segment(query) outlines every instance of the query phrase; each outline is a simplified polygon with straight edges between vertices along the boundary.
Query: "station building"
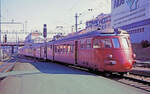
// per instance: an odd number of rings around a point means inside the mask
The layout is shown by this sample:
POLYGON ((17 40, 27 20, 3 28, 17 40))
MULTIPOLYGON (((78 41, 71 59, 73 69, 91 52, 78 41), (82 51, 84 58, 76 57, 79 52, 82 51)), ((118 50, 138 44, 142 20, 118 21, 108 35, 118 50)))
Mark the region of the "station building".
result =
POLYGON ((28 35, 27 36, 25 39, 25 45, 30 45, 34 43, 43 43, 44 41, 44 39, 41 33, 37 31, 33 31, 35 32, 32 32, 28 35))
POLYGON ((111 17, 112 23, 112 27, 115 28, 120 28, 125 30, 130 34, 131 38, 131 42, 134 43, 139 43, 143 40, 148 40, 150 43, 150 0, 112 0, 111 4, 112 14, 111 12, 112 19, 111 17))

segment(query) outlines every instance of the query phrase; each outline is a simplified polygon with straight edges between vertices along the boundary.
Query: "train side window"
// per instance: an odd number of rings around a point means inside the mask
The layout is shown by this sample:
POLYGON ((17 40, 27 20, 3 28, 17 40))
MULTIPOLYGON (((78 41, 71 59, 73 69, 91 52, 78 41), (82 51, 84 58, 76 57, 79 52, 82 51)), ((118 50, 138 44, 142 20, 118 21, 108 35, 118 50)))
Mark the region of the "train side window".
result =
POLYGON ((84 48, 84 40, 81 40, 80 43, 80 48, 84 48))
POLYGON ((91 41, 92 40, 88 39, 86 45, 87 45, 86 48, 91 48, 91 41))
POLYGON ((95 39, 93 42, 93 48, 101 48, 100 44, 100 40, 99 39, 95 39))
POLYGON ((57 46, 55 44, 55 51, 57 54, 57 46))
POLYGON ((57 53, 61 52, 60 51, 59 46, 57 46, 57 53))
POLYGON ((51 50, 52 49, 52 45, 50 45, 51 50))
POLYGON ((113 38, 112 40, 114 48, 120 48, 120 44, 118 38, 113 38))
POLYGON ((68 46, 68 53, 70 53, 70 50, 71 46, 69 44, 68 46))
POLYGON ((105 48, 112 48, 112 44, 110 39, 103 39, 101 40, 102 42, 102 47, 105 48))
POLYGON ((72 44, 70 50, 73 54, 73 50, 74 46, 72 44))
POLYGON ((63 50, 64 54, 65 52, 66 48, 65 50, 65 45, 63 45, 63 50))
POLYGON ((68 53, 68 45, 66 45, 65 48, 65 53, 68 53))
POLYGON ((66 53, 70 52, 69 51, 68 49, 69 45, 67 43, 66 48, 66 53))
POLYGON ((60 45, 60 53, 64 52, 63 51, 63 45, 60 45))

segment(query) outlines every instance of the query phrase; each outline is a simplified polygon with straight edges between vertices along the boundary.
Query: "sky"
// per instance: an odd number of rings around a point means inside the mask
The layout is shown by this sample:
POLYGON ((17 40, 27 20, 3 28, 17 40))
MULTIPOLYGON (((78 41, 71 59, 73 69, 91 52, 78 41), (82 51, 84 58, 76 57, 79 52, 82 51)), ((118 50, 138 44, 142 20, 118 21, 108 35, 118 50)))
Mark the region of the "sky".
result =
MULTIPOLYGON (((80 13, 83 15, 80 15, 78 21, 83 23, 81 27, 83 27, 86 20, 89 20, 101 13, 110 13, 111 9, 111 0, 1 0, 2 4, 2 9, 1 7, 2 13, 1 11, 2 18, 1 16, 2 21, 13 21, 11 20, 18 22, 27 23, 26 27, 28 32, 36 30, 42 31, 43 25, 43 24, 47 24, 48 32, 54 32, 58 31, 56 29, 57 26, 63 26, 64 31, 62 32, 71 32, 71 26, 75 24, 75 13, 80 13), (93 9, 93 11, 88 11, 88 9, 93 9)), ((17 28, 22 28, 21 24, 17 26, 17 28)), ((17 30, 19 31, 20 29, 13 28, 13 30, 17 30)))

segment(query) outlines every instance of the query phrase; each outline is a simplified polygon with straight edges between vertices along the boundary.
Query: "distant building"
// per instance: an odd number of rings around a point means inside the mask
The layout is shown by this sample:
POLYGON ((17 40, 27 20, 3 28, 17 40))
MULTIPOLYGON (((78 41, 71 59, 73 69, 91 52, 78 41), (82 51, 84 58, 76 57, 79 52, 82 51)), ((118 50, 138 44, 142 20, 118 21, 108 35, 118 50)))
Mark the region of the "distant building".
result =
POLYGON ((29 44, 38 43, 43 43, 44 41, 44 39, 41 33, 37 31, 33 32, 31 32, 25 39, 25 44, 29 44))
POLYGON ((131 38, 131 42, 134 43, 139 43, 143 40, 147 40, 150 41, 150 0, 112 0, 112 2, 111 6, 112 12, 111 17, 112 15, 112 24, 113 28, 120 28, 126 30, 130 34, 131 38))
POLYGON ((112 30, 111 21, 111 14, 103 14, 103 13, 99 15, 95 18, 86 22, 86 30, 87 32, 92 31, 98 30, 98 29, 102 32, 106 32, 110 31, 111 28, 112 30))
POLYGON ((54 38, 52 39, 53 41, 58 40, 65 37, 64 36, 62 33, 60 33, 58 34, 52 37, 54 38))

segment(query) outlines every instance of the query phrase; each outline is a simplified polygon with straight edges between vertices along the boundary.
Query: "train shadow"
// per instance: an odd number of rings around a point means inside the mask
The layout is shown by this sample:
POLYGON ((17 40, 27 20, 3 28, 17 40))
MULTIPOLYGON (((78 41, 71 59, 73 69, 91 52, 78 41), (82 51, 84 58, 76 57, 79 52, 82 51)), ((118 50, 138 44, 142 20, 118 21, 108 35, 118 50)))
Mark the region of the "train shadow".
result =
POLYGON ((97 76, 94 74, 83 71, 68 67, 68 66, 63 65, 55 63, 47 62, 30 62, 30 64, 31 64, 38 70, 43 73, 50 74, 66 74, 81 75, 86 75, 97 76))

